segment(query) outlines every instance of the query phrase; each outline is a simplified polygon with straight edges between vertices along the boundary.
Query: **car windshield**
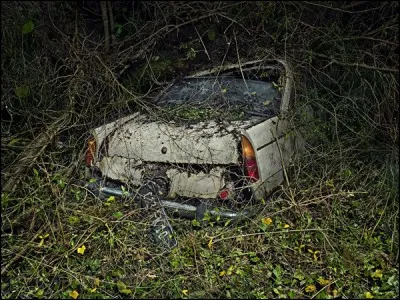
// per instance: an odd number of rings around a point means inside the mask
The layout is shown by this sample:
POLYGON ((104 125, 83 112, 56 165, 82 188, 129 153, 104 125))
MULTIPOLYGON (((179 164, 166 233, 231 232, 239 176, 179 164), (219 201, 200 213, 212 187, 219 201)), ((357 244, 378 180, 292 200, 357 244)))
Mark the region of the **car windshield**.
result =
POLYGON ((224 76, 220 77, 212 77, 186 78, 175 84, 159 99, 158 105, 169 111, 174 119, 197 120, 201 120, 219 118, 223 118, 227 120, 242 120, 247 119, 253 116, 269 118, 275 116, 279 112, 280 106, 280 99, 279 92, 272 83, 256 80, 246 80, 231 76, 224 76))

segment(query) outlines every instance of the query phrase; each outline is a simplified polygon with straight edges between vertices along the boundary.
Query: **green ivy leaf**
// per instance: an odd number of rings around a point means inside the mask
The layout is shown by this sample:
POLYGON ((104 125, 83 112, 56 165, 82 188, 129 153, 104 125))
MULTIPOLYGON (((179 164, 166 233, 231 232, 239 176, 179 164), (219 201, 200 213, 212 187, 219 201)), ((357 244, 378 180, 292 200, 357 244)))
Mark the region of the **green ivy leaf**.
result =
POLYGON ((114 213, 113 212, 113 217, 117 218, 115 219, 120 219, 123 215, 123 213, 119 211, 114 213))
POLYGON ((79 217, 75 216, 69 216, 68 221, 71 225, 79 223, 80 221, 79 217))
POLYGON ((129 289, 123 289, 118 291, 121 292, 119 293, 126 294, 127 295, 132 293, 133 292, 129 289))
POLYGON ((43 298, 44 292, 44 290, 43 289, 39 289, 38 291, 37 289, 36 296, 37 297, 40 299, 43 298))
POLYGON ((33 31, 34 27, 34 23, 30 20, 31 21, 27 21, 23 26, 22 31, 23 34, 27 34, 33 31))
MULTIPOLYGON (((112 271, 112 276, 114 276, 120 278, 125 275, 124 274, 124 273, 122 269, 116 269, 112 271)), ((124 288, 126 288, 125 286, 124 288)))
POLYGON ((117 281, 117 286, 120 293, 125 294, 127 295, 132 293, 133 292, 129 289, 127 289, 125 283, 124 284, 121 280, 117 281))

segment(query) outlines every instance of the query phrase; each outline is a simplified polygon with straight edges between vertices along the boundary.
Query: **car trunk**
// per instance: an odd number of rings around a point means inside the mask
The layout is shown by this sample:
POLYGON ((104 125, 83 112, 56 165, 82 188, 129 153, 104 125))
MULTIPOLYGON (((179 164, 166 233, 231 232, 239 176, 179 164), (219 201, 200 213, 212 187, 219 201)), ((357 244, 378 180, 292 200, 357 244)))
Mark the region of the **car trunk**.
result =
POLYGON ((145 178, 165 177, 169 183, 166 192, 168 198, 189 197, 212 199, 216 198, 229 187, 229 196, 232 197, 242 189, 243 182, 237 179, 243 175, 240 143, 242 133, 251 127, 277 115, 280 107, 280 94, 270 82, 238 79, 233 76, 222 77, 186 78, 171 87, 158 100, 158 118, 144 114, 135 114, 97 128, 92 131, 97 143, 95 166, 108 178, 139 186, 145 178))

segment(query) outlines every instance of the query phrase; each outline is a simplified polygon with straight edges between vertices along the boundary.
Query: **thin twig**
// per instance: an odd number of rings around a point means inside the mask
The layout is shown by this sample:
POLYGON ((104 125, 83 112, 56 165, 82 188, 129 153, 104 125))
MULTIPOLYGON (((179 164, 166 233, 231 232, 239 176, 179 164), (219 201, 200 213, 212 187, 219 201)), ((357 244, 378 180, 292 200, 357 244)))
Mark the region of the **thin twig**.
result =
POLYGON ((245 237, 261 235, 268 234, 276 234, 281 233, 279 234, 288 233, 302 232, 319 231, 317 232, 325 231, 325 229, 316 228, 312 228, 310 229, 305 229, 291 230, 283 231, 285 230, 279 231, 275 231, 267 232, 269 231, 246 234, 239 235, 227 237, 222 238, 213 240, 213 244, 225 240, 232 239, 240 237, 245 237))
POLYGON ((195 30, 199 37, 200 41, 204 48, 205 53, 207 56, 210 61, 211 59, 209 55, 206 47, 201 36, 198 31, 196 27, 195 26, 195 30))

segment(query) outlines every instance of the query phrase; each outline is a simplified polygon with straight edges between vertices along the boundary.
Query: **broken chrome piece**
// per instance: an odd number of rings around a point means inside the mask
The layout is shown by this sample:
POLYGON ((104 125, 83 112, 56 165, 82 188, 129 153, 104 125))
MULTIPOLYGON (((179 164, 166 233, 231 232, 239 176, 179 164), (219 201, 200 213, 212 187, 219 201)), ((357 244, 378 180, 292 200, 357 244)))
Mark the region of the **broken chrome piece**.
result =
MULTIPOLYGON (((244 210, 244 211, 239 212, 209 205, 203 202, 198 206, 180 203, 173 201, 162 199, 164 200, 159 200, 161 206, 168 212, 174 214, 174 213, 180 216, 192 219, 202 220, 207 213, 211 216, 232 219, 240 219, 248 216, 248 212, 244 210)), ((134 197, 134 194, 117 188, 100 187, 100 191, 103 193, 116 196, 134 197)), ((150 197, 143 197, 141 205, 146 207, 150 206, 154 206, 155 198, 151 199, 150 197), (153 202, 153 205, 152 205, 148 202, 153 202)))
POLYGON ((163 216, 161 216, 157 218, 157 219, 153 221, 150 227, 150 234, 153 241, 154 242, 162 247, 167 249, 169 250, 177 246, 177 241, 173 234, 174 233, 172 228, 170 224, 167 219, 163 216))

